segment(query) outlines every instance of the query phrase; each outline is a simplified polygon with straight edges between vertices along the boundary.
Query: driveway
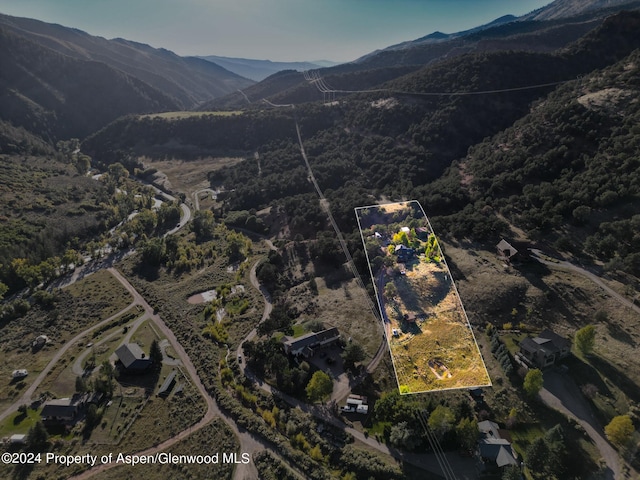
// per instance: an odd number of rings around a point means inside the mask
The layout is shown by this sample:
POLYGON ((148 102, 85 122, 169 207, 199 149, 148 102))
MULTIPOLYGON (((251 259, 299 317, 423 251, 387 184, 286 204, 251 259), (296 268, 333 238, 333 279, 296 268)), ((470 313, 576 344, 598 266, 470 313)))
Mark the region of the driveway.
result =
MULTIPOLYGON (((617 479, 628 478, 622 474, 624 464, 617 452, 606 439, 602 427, 595 417, 591 408, 578 387, 570 376, 554 371, 544 372, 544 385, 540 393, 540 397, 546 405, 577 421, 583 428, 598 449, 607 466, 603 479, 617 479)), ((634 471, 634 478, 638 475, 634 471)))

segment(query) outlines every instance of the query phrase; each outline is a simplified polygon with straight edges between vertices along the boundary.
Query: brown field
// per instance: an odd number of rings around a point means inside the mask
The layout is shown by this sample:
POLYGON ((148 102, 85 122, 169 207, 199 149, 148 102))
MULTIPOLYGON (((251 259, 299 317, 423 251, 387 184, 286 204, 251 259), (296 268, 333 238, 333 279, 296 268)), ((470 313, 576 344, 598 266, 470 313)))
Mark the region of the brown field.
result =
POLYGON ((168 187, 174 190, 182 192, 189 196, 202 189, 210 188, 210 183, 207 177, 208 173, 222 168, 226 166, 232 166, 244 160, 242 157, 209 157, 187 161, 179 159, 162 160, 154 159, 147 157, 140 158, 146 168, 156 168, 167 177, 168 187))
POLYGON ((320 320, 327 326, 337 326, 346 336, 351 337, 362 346, 369 357, 373 357, 378 349, 383 333, 364 295, 367 294, 358 285, 355 279, 344 281, 339 288, 328 288, 323 279, 318 277, 316 280, 318 287, 317 303, 319 308, 315 317, 320 320))
POLYGON ((459 388, 490 384, 489 378, 457 294, 450 284, 443 281, 446 270, 444 265, 420 263, 418 267, 395 280, 398 295, 392 300, 385 299, 385 313, 390 322, 390 330, 396 329, 398 336, 390 335, 390 346, 400 389, 404 393, 459 388), (414 322, 409 322, 402 317, 410 312, 420 312, 418 319, 414 322))

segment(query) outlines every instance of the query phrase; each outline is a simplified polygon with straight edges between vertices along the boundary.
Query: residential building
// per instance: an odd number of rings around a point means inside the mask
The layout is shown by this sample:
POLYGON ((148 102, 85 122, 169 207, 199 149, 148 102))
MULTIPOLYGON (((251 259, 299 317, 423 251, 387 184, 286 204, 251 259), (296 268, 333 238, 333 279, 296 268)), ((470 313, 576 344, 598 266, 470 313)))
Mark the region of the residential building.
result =
POLYGON ((316 349, 334 344, 339 340, 340 336, 338 329, 335 327, 318 332, 309 333, 296 338, 285 337, 283 341, 284 348, 286 353, 297 357, 301 356, 305 358, 308 358, 314 355, 316 349))
POLYGON ((480 476, 492 476, 501 475, 503 469, 510 465, 519 465, 509 439, 503 437, 505 434, 496 423, 487 420, 478 423, 478 427, 480 434, 477 453, 478 469, 480 476))
POLYGON ((404 245, 402 244, 396 246, 394 251, 397 256, 399 262, 403 262, 408 260, 412 258, 415 254, 415 250, 404 245))
POLYGON ((144 373, 151 367, 152 363, 151 359, 147 357, 140 347, 136 343, 122 344, 115 352, 118 358, 116 365, 119 369, 125 373, 144 373))
POLYGON ((88 397, 88 394, 75 394, 73 397, 56 399, 51 400, 45 403, 41 412, 41 419, 46 424, 70 424, 74 423, 79 413, 84 406, 88 397))
POLYGON ((530 367, 541 368, 552 366, 559 360, 568 356, 570 349, 570 341, 548 329, 544 329, 538 336, 533 338, 527 337, 520 342, 520 355, 530 367))

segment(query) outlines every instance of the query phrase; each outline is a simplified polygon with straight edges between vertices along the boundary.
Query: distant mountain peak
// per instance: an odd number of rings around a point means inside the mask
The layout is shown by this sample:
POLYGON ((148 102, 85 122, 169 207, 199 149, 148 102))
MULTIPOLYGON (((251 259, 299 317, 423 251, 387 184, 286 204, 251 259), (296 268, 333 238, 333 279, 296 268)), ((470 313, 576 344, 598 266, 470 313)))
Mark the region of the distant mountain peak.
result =
POLYGON ((430 38, 436 39, 447 38, 449 35, 439 31, 436 31, 424 37, 425 39, 430 38))
POLYGON ((619 7, 628 5, 632 7, 640 5, 640 1, 628 0, 555 0, 555 1, 520 18, 523 20, 534 20, 538 21, 549 20, 554 20, 573 17, 592 11, 619 7))

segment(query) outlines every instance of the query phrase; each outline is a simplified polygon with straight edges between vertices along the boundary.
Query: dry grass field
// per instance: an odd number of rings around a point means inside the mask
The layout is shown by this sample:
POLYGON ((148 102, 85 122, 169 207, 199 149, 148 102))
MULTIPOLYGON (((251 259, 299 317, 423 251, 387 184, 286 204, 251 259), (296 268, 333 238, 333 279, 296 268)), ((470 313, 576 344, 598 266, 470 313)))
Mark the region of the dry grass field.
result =
POLYGON ((490 379, 447 265, 441 260, 442 254, 426 217, 417 202, 404 202, 358 209, 358 217, 364 242, 368 249, 368 257, 375 279, 380 307, 383 311, 391 353, 401 394, 491 385, 490 379))
POLYGON ((390 336, 390 347, 401 392, 408 393, 458 388, 490 384, 490 380, 458 296, 452 285, 445 266, 421 262, 405 274, 393 280, 398 293, 393 299, 385 299, 385 309, 391 331, 396 333, 390 336))
POLYGON ((20 395, 46 366, 58 350, 77 334, 123 309, 133 300, 131 296, 108 271, 102 270, 93 274, 57 293, 57 300, 53 308, 43 309, 34 306, 24 317, 0 326, 0 335, 2 339, 0 347, 0 408, 6 408, 20 395), (12 381, 11 374, 12 370, 26 368, 30 374, 20 382, 12 381), (40 334, 48 336, 49 342, 41 348, 37 349, 32 348, 32 341, 40 334))
POLYGON ((318 293, 316 300, 318 306, 316 315, 313 317, 320 320, 327 326, 337 326, 346 338, 350 337, 362 346, 369 357, 373 357, 379 346, 382 338, 383 330, 370 308, 365 297, 366 293, 358 285, 355 279, 344 281, 339 288, 328 288, 323 278, 316 278, 318 293))
POLYGON ((244 113, 241 111, 175 111, 173 112, 166 112, 150 114, 140 115, 140 118, 158 118, 174 120, 178 120, 186 118, 190 118, 206 116, 212 115, 215 116, 230 116, 241 115, 244 113))
MULTIPOLYGON (((156 176, 167 176, 164 182, 166 187, 176 191, 185 193, 188 197, 200 190, 211 187, 207 176, 209 172, 215 171, 227 166, 232 166, 244 160, 242 157, 207 157, 193 160, 171 159, 154 159, 147 157, 141 157, 140 160, 146 168, 156 168, 158 172, 156 176)), ((203 202, 202 207, 205 206, 203 202)))
POLYGON ((226 479, 231 478, 234 467, 231 463, 222 463, 222 453, 238 452, 239 446, 231 430, 223 421, 216 419, 203 429, 196 432, 169 449, 168 452, 177 455, 202 454, 220 454, 220 461, 216 464, 147 465, 127 466, 117 467, 95 476, 95 480, 130 480, 142 478, 152 480, 171 478, 190 479, 205 478, 226 479))

